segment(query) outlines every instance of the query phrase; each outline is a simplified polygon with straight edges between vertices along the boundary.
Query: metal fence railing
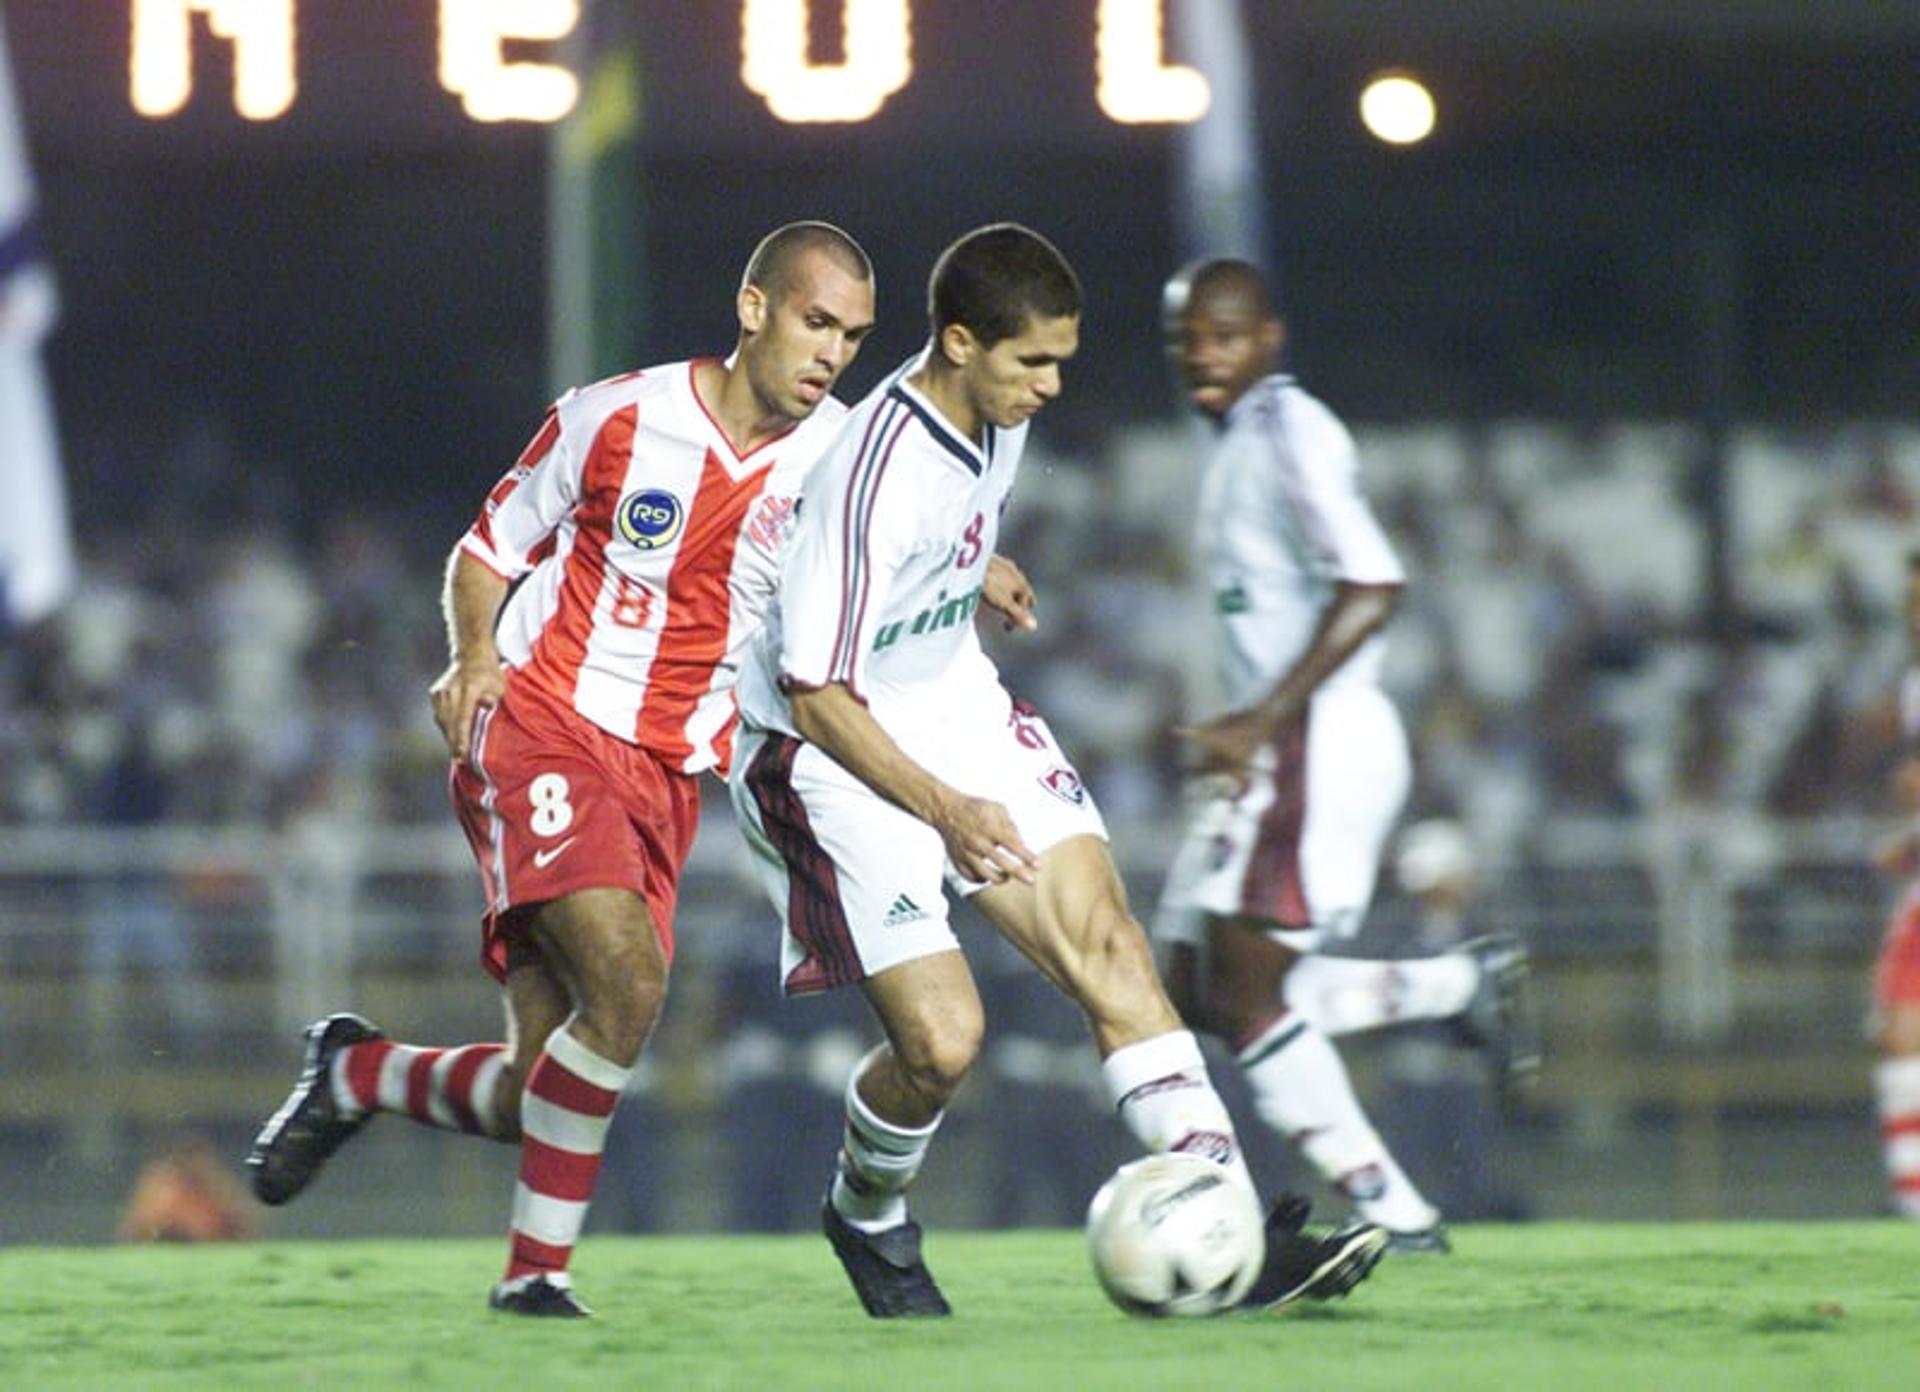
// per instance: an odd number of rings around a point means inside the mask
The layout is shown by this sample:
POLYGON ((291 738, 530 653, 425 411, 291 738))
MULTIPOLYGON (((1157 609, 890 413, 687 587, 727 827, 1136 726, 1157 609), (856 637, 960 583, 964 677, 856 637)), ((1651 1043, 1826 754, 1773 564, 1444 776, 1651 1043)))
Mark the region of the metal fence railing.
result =
MULTIPOLYGON (((295 1033, 311 1017, 349 1005, 424 1043, 499 1037, 500 1005, 474 961, 478 889, 466 848, 453 828, 313 824, 278 831, 186 828, 12 827, 0 841, 0 1149, 24 1146, 77 1183, 89 1173, 116 1184, 156 1132, 186 1127, 239 1136, 283 1095, 297 1059, 295 1033)), ((1867 971, 1889 889, 1861 866, 1870 827, 1854 819, 1768 824, 1741 838, 1702 829, 1693 855, 1631 821, 1555 822, 1541 829, 1530 856, 1482 872, 1473 928, 1520 931, 1535 947, 1548 1063, 1513 1125, 1542 1177, 1623 1128, 1650 1122, 1672 1151, 1665 1189, 1672 1212, 1705 1214, 1739 1208, 1731 1129, 1757 1117, 1781 1124, 1870 1116, 1869 1059, 1861 1029, 1867 971), (1712 853, 1737 841, 1749 848, 1730 863, 1712 853)), ((871 1036, 857 995, 784 1003, 776 992, 771 917, 737 864, 737 839, 724 821, 705 829, 682 891, 673 995, 637 1090, 678 1156, 679 1200, 634 1219, 638 1225, 779 1227, 813 1202, 724 1155, 789 1154, 802 1135, 830 1149, 845 1068, 871 1036)), ((1126 1150, 1125 1138, 1099 1120, 1097 1072, 1076 1015, 982 928, 962 927, 988 996, 991 1047, 961 1106, 981 1147, 977 1163, 956 1167, 948 1207, 980 1223, 1070 1217, 1076 1189, 1126 1150), (993 1127, 1059 1129, 1068 1159, 997 1177, 993 1127)), ((1387 882, 1361 947, 1391 955, 1409 937, 1407 906, 1387 882)), ((1139 904, 1150 903, 1158 838, 1120 828, 1115 841, 1139 904)), ((0 1240, 9 1231, 75 1236, 44 1216, 35 1226, 0 1197, 0 1240)), ((1858 1206, 1875 1164, 1868 1141, 1834 1204, 1858 1206)), ((1350 1051, 1364 1093, 1376 1086, 1382 1053, 1359 1042, 1350 1051)), ((1566 1198, 1541 1198, 1545 1210, 1592 1210, 1594 1191, 1569 1178, 1566 1198)), ((428 1213, 428 1226, 465 1227, 475 1213, 428 1213)))

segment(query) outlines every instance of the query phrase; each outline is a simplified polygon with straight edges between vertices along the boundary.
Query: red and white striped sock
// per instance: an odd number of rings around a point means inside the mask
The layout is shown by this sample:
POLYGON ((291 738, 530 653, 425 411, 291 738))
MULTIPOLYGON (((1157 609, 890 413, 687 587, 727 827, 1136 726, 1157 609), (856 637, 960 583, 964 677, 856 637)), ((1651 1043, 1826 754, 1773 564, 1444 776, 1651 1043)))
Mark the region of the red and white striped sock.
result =
POLYGON ((565 1271, 581 1231, 600 1168, 610 1120, 631 1071, 588 1050, 563 1027, 552 1034, 530 1072, 521 1107, 521 1169, 512 1209, 509 1262, 504 1279, 565 1271))
POLYGON ((482 1043, 443 1048, 414 1047, 385 1040, 372 1040, 342 1048, 332 1060, 331 1083, 336 1107, 349 1118, 373 1112, 392 1112, 436 1128, 505 1139, 498 1126, 495 1089, 506 1062, 504 1043, 482 1043))
POLYGON ((1875 1078, 1881 1121, 1884 1155, 1894 1208, 1905 1217, 1920 1220, 1920 1057, 1900 1057, 1885 1060, 1876 1067, 1875 1078))

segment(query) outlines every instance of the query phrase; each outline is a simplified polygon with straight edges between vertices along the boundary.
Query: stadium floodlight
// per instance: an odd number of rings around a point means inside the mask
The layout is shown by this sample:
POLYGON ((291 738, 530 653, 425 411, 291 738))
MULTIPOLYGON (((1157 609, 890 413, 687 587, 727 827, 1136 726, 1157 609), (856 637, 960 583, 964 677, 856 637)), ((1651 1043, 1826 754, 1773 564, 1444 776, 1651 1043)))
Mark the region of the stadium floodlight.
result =
POLYGON ((1380 73, 1368 81, 1360 96, 1359 107, 1362 122, 1370 133, 1383 142, 1402 146, 1415 144, 1427 138, 1435 129, 1437 117, 1436 103, 1428 87, 1412 74, 1402 71, 1380 73))

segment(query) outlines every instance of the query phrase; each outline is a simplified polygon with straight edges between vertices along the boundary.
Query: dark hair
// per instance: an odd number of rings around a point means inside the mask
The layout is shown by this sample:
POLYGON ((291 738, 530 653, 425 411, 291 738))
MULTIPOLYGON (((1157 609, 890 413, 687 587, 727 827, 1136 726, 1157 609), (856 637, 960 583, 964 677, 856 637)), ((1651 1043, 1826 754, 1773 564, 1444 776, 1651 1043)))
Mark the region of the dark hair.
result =
POLYGON ((941 254, 930 275, 928 304, 931 329, 936 339, 952 324, 964 325, 986 349, 1023 332, 1031 315, 1052 318, 1079 316, 1084 301, 1078 278, 1062 254, 1044 236, 1015 223, 998 223, 979 228, 958 239, 941 254))
POLYGON ((873 281, 873 267, 863 248, 847 233, 834 225, 820 221, 796 221, 777 228, 762 239, 753 251, 743 274, 742 283, 759 287, 772 301, 786 289, 792 268, 801 255, 809 251, 821 251, 848 273, 863 281, 873 281))

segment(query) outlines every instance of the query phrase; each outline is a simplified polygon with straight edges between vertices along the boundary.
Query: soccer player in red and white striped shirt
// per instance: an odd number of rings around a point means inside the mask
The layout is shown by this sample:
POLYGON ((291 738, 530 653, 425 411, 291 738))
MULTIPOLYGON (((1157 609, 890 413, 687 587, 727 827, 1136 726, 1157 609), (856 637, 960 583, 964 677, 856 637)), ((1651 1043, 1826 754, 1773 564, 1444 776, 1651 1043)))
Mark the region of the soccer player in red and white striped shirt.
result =
POLYGON ((493 1309, 533 1315, 585 1316, 567 1271, 597 1179, 608 1123, 665 998, 677 882, 697 828, 697 775, 727 768, 735 723, 733 674, 771 599, 780 535, 803 478, 846 410, 829 394, 874 322, 874 276, 866 254, 847 234, 825 223, 796 222, 767 235, 752 254, 735 301, 741 330, 734 355, 644 369, 563 396, 451 555, 444 596, 453 659, 430 693, 452 756, 451 791, 486 886, 482 963, 504 987, 509 1040, 447 1049, 398 1045, 356 1014, 335 1014, 310 1027, 303 1075, 248 1155, 256 1194, 282 1204, 304 1189, 327 1157, 379 1111, 520 1145, 507 1268, 489 1299, 493 1309))

